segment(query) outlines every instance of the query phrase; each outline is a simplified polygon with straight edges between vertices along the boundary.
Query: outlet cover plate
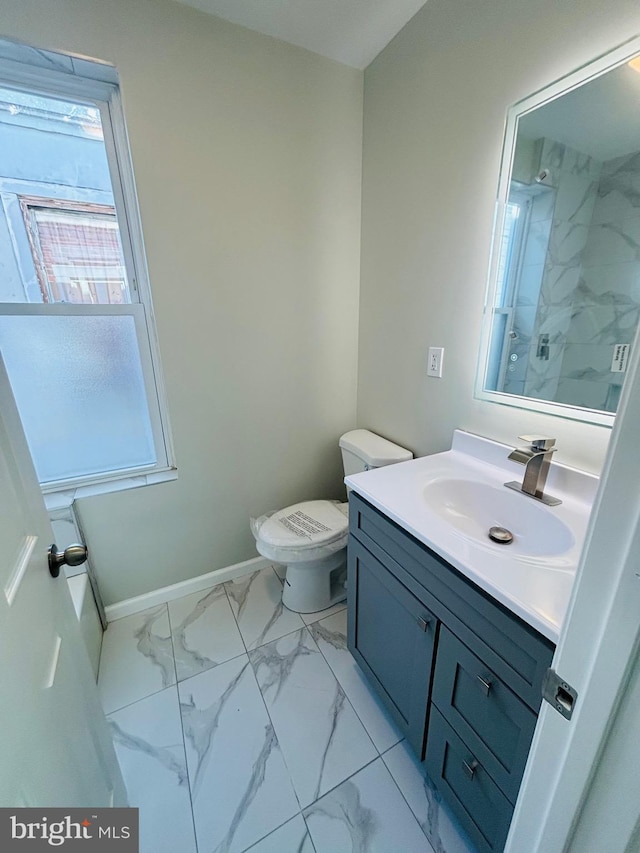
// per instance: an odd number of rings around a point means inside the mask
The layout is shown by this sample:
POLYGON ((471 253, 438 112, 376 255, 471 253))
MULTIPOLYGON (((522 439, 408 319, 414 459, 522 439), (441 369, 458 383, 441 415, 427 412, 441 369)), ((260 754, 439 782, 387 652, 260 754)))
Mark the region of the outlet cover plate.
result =
POLYGON ((427 371, 427 375, 433 377, 438 378, 442 378, 443 362, 444 348, 440 347, 429 347, 428 354, 427 371))

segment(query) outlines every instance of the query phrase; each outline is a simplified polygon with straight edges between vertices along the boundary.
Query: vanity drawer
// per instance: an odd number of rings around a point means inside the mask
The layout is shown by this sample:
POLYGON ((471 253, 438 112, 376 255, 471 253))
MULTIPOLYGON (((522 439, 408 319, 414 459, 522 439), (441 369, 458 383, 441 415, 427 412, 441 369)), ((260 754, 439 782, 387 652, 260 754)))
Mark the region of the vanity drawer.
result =
POLYGON ((553 656, 555 646, 428 548, 352 491, 349 497, 350 533, 415 595, 424 599, 439 619, 443 620, 471 648, 482 648, 481 656, 485 659, 485 650, 494 672, 537 713, 540 705, 542 681, 553 656))
POLYGON ((428 774, 442 793, 480 853, 492 853, 503 850, 512 816, 513 806, 495 783, 474 752, 470 750, 436 709, 432 705, 428 735, 425 765, 428 774))
POLYGON ((498 676, 486 663, 474 654, 445 627, 441 626, 432 696, 432 701, 462 739, 471 748, 506 796, 515 804, 536 723, 537 716, 498 676))

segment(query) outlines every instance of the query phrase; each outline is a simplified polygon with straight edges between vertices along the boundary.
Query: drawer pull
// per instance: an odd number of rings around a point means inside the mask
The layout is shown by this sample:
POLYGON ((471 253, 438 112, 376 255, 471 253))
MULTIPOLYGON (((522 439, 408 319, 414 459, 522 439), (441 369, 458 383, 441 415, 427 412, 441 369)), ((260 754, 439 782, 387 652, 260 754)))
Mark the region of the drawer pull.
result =
POLYGON ((485 695, 488 696, 492 686, 492 682, 478 675, 477 678, 481 688, 485 695))
POLYGON ((479 766, 479 762, 474 759, 469 763, 463 759, 462 763, 464 771, 470 780, 472 780, 474 776, 476 768, 479 766))
POLYGON ((420 628, 423 632, 426 632, 428 627, 431 621, 422 617, 418 617, 417 619, 417 623, 420 628))

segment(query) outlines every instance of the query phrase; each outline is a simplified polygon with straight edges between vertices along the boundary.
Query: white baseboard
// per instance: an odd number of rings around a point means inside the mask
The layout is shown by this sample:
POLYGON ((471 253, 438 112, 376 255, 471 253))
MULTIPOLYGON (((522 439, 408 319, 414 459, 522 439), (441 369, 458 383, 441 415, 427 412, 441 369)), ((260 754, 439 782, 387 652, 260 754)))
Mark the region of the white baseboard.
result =
POLYGON ((180 582, 110 605, 105 608, 108 623, 155 606, 194 593, 208 589, 218 584, 262 569, 273 564, 264 557, 258 557, 217 570, 180 582))

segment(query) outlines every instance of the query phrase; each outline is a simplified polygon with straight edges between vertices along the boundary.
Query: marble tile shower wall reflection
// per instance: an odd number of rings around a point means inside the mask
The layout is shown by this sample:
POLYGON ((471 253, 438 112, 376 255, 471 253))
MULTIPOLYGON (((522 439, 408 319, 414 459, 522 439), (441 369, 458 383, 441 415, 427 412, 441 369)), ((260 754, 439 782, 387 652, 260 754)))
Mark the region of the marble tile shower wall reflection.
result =
POLYGON ((524 394, 541 399, 556 400, 563 366, 564 352, 580 279, 582 262, 588 241, 589 228, 595 204, 601 164, 592 158, 552 140, 545 140, 542 149, 541 165, 551 170, 552 182, 555 186, 555 202, 532 342, 528 355, 528 368, 524 394), (541 351, 538 345, 545 340, 541 351))
POLYGON ((540 165, 551 172, 550 188, 540 188, 532 198, 529 226, 525 240, 512 326, 516 336, 510 344, 509 354, 518 356, 508 364, 503 388, 506 392, 601 410, 615 411, 624 374, 610 372, 614 344, 632 343, 640 312, 640 153, 602 162, 548 138, 541 141, 540 165))
MULTIPOLYGON (((589 228, 595 204, 601 163, 569 147, 546 138, 542 144, 540 166, 548 170, 552 189, 547 189, 543 198, 553 200, 553 207, 544 223, 546 242, 538 241, 538 250, 534 257, 537 267, 537 274, 531 272, 524 296, 536 306, 530 328, 523 380, 523 392, 526 396, 552 400, 556 398, 562 370, 564 348, 571 321, 575 294, 579 285, 583 255, 587 245, 589 228), (535 281, 539 283, 538 294, 534 291, 535 281), (539 345, 543 340, 544 347, 540 352, 539 345)), ((531 228, 535 227, 535 201, 532 210, 531 228)))
POLYGON ((589 231, 587 248, 584 254, 580 281, 574 297, 572 317, 564 351, 561 377, 555 399, 564 402, 579 400, 579 404, 615 412, 625 374, 611 372, 612 349, 615 344, 632 344, 640 313, 640 152, 603 162, 597 196, 589 231))

